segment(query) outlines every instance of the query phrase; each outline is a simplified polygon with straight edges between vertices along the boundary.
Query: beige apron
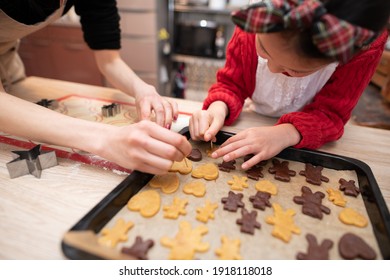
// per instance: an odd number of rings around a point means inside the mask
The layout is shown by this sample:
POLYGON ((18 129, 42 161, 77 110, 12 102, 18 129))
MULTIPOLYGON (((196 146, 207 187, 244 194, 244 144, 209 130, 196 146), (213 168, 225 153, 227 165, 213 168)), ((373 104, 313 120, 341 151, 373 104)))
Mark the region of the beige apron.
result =
POLYGON ((23 63, 20 58, 17 52, 19 44, 19 40, 23 37, 28 35, 41 29, 53 22, 62 16, 66 2, 66 0, 60 0, 60 7, 52 14, 45 19, 45 21, 32 25, 28 25, 18 22, 11 18, 0 9, 0 76, 4 89, 7 91, 12 84, 24 78, 25 74, 23 63))

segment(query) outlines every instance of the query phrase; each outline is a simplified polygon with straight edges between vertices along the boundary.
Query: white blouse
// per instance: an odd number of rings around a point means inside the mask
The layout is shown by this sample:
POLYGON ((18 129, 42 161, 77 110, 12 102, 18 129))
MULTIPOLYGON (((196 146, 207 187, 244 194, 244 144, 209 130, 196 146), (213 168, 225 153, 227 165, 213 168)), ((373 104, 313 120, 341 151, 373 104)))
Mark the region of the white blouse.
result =
POLYGON ((279 117, 284 114, 291 112, 299 111, 307 104, 311 102, 314 97, 327 82, 337 67, 338 63, 332 63, 317 71, 305 77, 292 77, 279 73, 273 73, 268 69, 267 60, 260 57, 258 57, 258 63, 256 75, 256 85, 251 100, 253 101, 251 106, 257 113, 271 117, 279 117))

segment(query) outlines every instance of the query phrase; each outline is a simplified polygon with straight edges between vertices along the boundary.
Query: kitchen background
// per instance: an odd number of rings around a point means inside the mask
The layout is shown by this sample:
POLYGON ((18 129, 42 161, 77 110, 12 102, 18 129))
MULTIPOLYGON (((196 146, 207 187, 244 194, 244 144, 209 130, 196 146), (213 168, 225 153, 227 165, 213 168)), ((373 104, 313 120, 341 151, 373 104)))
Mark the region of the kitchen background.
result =
MULTIPOLYGON (((155 86, 162 95, 178 97, 202 101, 206 95, 208 88, 215 80, 216 70, 224 65, 226 44, 232 33, 234 26, 230 19, 230 14, 232 10, 247 4, 249 0, 116 0, 121 18, 122 45, 121 54, 123 58, 134 71, 145 81, 155 86)), ((105 80, 98 70, 92 54, 83 39, 78 17, 72 9, 66 15, 53 24, 40 31, 21 39, 20 54, 25 64, 27 75, 44 77, 102 86, 110 86, 105 80)))
MULTIPOLYGON (((251 0, 116 0, 121 18, 122 43, 121 55, 131 68, 145 81, 155 86, 160 94, 199 101, 204 99, 211 84, 215 82, 216 70, 224 65, 226 46, 233 32, 234 26, 230 18, 231 11, 247 4, 251 0)), ((20 53, 26 67, 27 75, 45 77, 101 86, 110 86, 97 69, 92 53, 83 40, 78 17, 73 10, 55 23, 40 31, 22 39, 20 53)), ((359 124, 390 129, 390 41, 369 87, 354 112, 353 117, 359 124)))

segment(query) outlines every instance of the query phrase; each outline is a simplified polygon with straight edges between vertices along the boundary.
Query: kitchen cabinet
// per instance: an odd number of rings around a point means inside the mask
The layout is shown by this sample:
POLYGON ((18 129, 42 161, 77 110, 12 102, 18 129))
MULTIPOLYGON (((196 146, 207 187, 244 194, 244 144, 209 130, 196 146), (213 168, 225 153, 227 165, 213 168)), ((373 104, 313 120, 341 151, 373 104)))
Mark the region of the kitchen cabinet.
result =
MULTIPOLYGON (((176 77, 181 77, 185 84, 184 95, 181 91, 175 97, 183 97, 187 99, 198 101, 203 101, 207 95, 209 87, 216 82, 216 73, 225 63, 225 55, 218 57, 212 57, 198 53, 179 53, 174 46, 172 56, 173 65, 171 75, 173 83, 173 88, 178 88, 182 81, 176 82, 176 77)), ((234 25, 231 19, 230 14, 233 9, 232 7, 227 7, 223 9, 212 9, 207 5, 190 5, 175 3, 169 7, 173 7, 170 12, 172 16, 171 33, 173 34, 172 43, 173 47, 179 40, 187 40, 186 44, 190 40, 197 40, 202 43, 206 42, 206 38, 197 38, 194 33, 190 39, 186 36, 181 37, 182 33, 174 31, 179 30, 178 25, 193 25, 194 23, 213 22, 218 26, 222 27, 223 51, 225 54, 227 43, 231 37, 234 31, 234 25)), ((211 45, 215 41, 207 41, 206 45, 211 45)), ((193 45, 195 45, 196 41, 192 41, 193 45)))
POLYGON ((122 40, 121 41, 122 48, 120 52, 123 59, 133 70, 138 76, 146 82, 154 86, 160 94, 169 95, 167 91, 168 79, 169 57, 163 53, 164 43, 168 42, 160 37, 160 32, 168 29, 168 0, 117 0, 117 4, 121 19, 120 23, 122 40))
POLYGON ((104 80, 98 69, 92 52, 84 41, 81 29, 79 25, 50 25, 38 31, 23 38, 20 45, 19 53, 24 63, 26 70, 26 75, 31 76, 37 76, 101 86, 104 85, 104 80))

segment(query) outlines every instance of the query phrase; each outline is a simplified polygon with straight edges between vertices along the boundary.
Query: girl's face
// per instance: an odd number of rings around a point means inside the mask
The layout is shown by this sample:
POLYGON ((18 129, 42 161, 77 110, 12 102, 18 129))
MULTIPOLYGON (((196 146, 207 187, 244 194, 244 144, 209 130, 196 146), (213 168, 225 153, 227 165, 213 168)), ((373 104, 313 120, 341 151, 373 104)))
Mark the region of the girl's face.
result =
POLYGON ((295 77, 302 77, 307 76, 319 70, 329 64, 330 62, 324 59, 317 59, 304 57, 299 55, 293 46, 293 43, 289 42, 278 33, 270 33, 266 34, 256 34, 256 50, 258 55, 263 58, 268 60, 267 66, 272 73, 286 73, 290 76, 295 77))

